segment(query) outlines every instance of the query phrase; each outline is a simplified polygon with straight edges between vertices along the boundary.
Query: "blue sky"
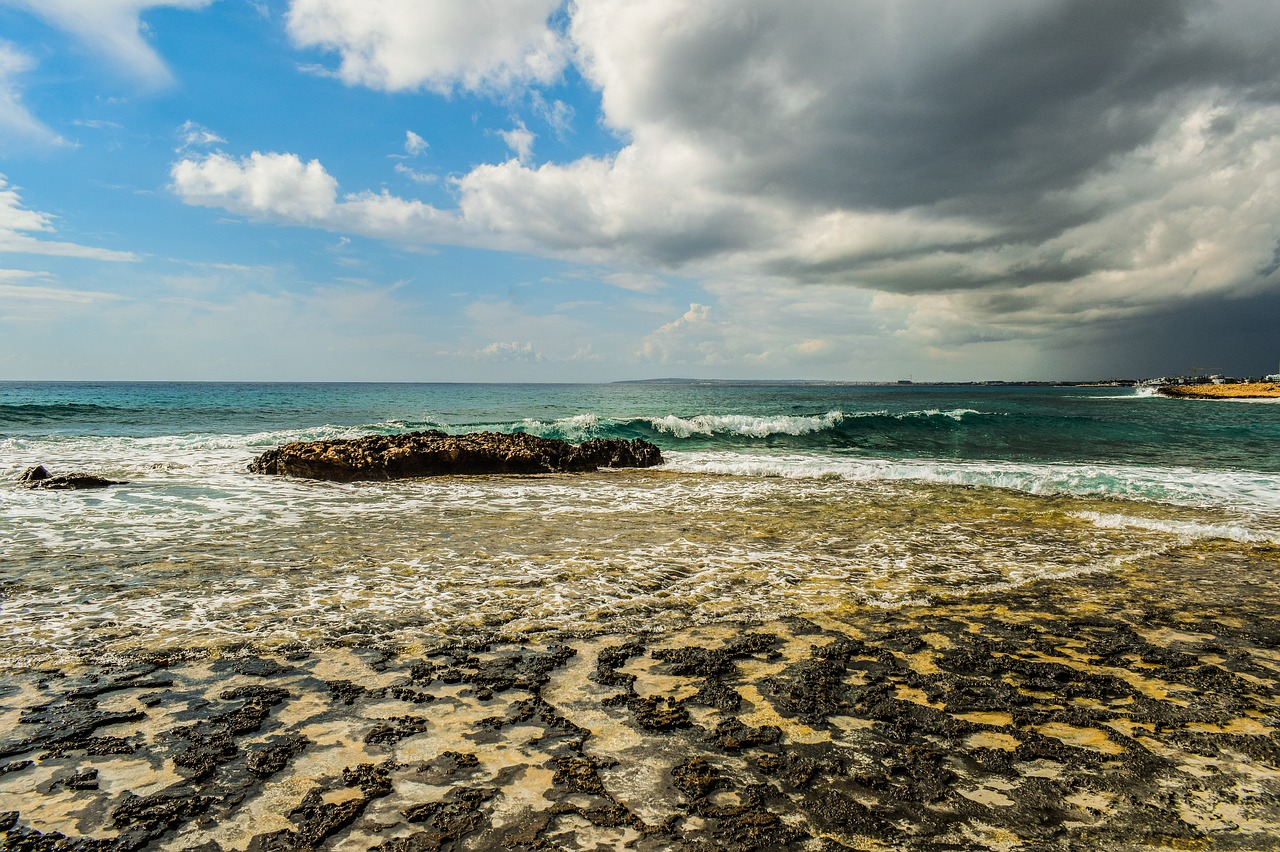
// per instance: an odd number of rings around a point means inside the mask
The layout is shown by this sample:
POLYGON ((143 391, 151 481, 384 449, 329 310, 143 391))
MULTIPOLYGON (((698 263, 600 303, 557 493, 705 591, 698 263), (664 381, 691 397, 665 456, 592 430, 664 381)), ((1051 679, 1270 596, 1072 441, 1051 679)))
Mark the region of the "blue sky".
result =
POLYGON ((1268 319, 1280 305, 1280 75, 1271 37, 1280 30, 1280 7, 1266 1, 1104 4, 1051 0, 734 2, 482 0, 0 0, 0 379, 486 380, 593 381, 663 376, 853 379, 1081 378, 1178 372, 1194 362, 1239 372, 1274 371, 1280 343, 1268 319))

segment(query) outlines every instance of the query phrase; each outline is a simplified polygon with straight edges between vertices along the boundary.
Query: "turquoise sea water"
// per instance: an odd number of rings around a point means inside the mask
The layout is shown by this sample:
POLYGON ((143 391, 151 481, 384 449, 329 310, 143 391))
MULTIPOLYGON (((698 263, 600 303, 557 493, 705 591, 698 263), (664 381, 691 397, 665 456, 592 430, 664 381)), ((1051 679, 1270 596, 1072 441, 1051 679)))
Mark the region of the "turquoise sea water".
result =
POLYGON ((1177 550, 1280 545, 1280 405, 1168 400, 1134 389, 1080 388, 676 384, 538 385, 2 383, 0 392, 0 510, 0 654, 10 666, 69 653, 97 653, 139 644, 325 641, 368 634, 412 636, 471 628, 513 633, 620 628, 827 612, 850 606, 891 606, 1007 584, 1157 562, 1177 550), (253 456, 285 441, 426 429, 522 431, 558 438, 641 437, 661 445, 668 462, 662 469, 572 476, 467 478, 341 485, 259 477, 244 471, 253 456), (36 463, 56 473, 84 469, 130 484, 95 492, 33 492, 14 485, 22 470, 36 463))

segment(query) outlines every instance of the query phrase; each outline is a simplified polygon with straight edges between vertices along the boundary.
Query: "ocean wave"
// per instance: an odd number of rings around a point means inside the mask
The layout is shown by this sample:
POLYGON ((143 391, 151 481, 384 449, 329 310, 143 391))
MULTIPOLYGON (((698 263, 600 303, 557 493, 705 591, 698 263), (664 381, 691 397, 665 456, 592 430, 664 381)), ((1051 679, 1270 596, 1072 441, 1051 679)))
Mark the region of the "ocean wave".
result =
POLYGON ((800 435, 827 430, 841 423, 847 417, 842 411, 834 410, 818 416, 699 415, 689 418, 684 418, 674 415, 656 418, 648 418, 647 422, 657 431, 667 433, 679 438, 687 438, 697 435, 729 434, 757 438, 761 438, 776 434, 800 435))
POLYGON ((930 409, 902 412, 877 411, 851 412, 836 410, 813 416, 777 415, 768 416, 746 415, 698 415, 686 418, 675 415, 645 419, 655 430, 679 438, 722 435, 759 438, 781 435, 797 436, 827 431, 866 420, 914 421, 937 419, 959 422, 970 415, 983 415, 980 411, 968 408, 949 409, 930 409))
POLYGON ((1198 507, 1230 507, 1280 513, 1280 475, 1248 471, 1150 467, 1098 464, 1027 463, 998 461, 954 461, 930 459, 844 458, 803 454, 755 454, 724 451, 686 452, 667 452, 667 469, 689 473, 800 479, 839 479, 852 481, 899 480, 958 485, 999 487, 1040 495, 1064 495, 1132 499, 1198 507))
POLYGON ((1104 529, 1124 529, 1131 528, 1147 531, 1167 533, 1186 541, 1225 540, 1248 544, 1280 544, 1280 539, 1274 534, 1264 534, 1237 524, 1214 524, 1175 519, 1152 518, 1123 514, 1086 511, 1072 514, 1104 529))
POLYGON ((1162 399, 1155 387, 1139 387, 1127 393, 1100 394, 1075 397, 1081 399, 1116 401, 1132 401, 1158 399, 1162 399))
POLYGON ((618 426, 619 422, 603 418, 593 413, 584 413, 551 421, 543 421, 531 418, 527 418, 508 426, 500 424, 492 424, 486 427, 495 431, 511 431, 528 433, 536 436, 578 442, 601 436, 602 433, 618 426))
POLYGON ((0 424, 11 423, 25 425, 34 425, 44 423, 54 423, 70 420, 116 417, 130 409, 89 403, 21 403, 17 404, 0 404, 0 424))

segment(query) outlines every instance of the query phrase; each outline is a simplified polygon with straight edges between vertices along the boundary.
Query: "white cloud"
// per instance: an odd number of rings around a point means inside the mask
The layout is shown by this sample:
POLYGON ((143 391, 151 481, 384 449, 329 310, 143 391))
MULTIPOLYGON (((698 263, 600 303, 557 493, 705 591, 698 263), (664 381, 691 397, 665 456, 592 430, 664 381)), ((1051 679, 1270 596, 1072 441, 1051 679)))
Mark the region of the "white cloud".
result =
POLYGON ((571 132, 575 111, 573 107, 561 100, 555 99, 548 102, 541 92, 535 91, 531 93, 531 101, 534 112, 545 122, 550 126, 556 137, 562 140, 571 132))
POLYGON ((428 184, 434 184, 439 182, 439 176, 433 173, 425 172, 415 169, 403 163, 395 163, 395 169, 396 173, 400 174, 417 183, 428 184))
POLYGON ((639 355, 646 360, 664 364, 678 363, 709 364, 708 354, 712 351, 723 351, 716 341, 711 340, 719 331, 710 320, 711 310, 709 306, 698 303, 691 303, 687 311, 675 319, 662 325, 643 339, 639 355))
POLYGON ((127 73, 150 83, 162 83, 170 80, 170 73, 164 63, 144 38, 145 27, 139 16, 150 8, 198 9, 209 5, 213 0, 3 0, 8 4, 25 9, 72 35, 113 62, 127 73))
POLYGON ((336 51, 341 59, 336 74, 347 83, 391 91, 426 89, 447 93, 458 87, 470 90, 507 90, 530 82, 549 83, 560 74, 566 58, 560 36, 548 26, 548 18, 560 4, 560 0, 436 0, 430 4, 413 0, 292 0, 287 17, 288 32, 296 46, 336 51))
POLYGON ((132 253, 98 248, 67 242, 40 238, 32 234, 52 234, 55 230, 52 216, 24 207, 17 189, 11 186, 5 176, 0 175, 0 253, 16 253, 79 258, 110 261, 135 261, 139 258, 132 253))
POLYGON ((316 159, 304 164, 295 154, 253 153, 242 161, 219 153, 209 155, 202 160, 182 160, 173 167, 172 176, 179 192, 188 203, 218 206, 247 216, 260 216, 267 213, 289 222, 323 225, 333 214, 336 208, 337 183, 316 159))
POLYGON ((532 343, 527 341, 523 342, 512 341, 510 342, 493 342, 473 352, 473 356, 477 359, 510 362, 541 362, 543 358, 542 354, 536 350, 532 343))
MULTIPOLYGON (((616 155, 534 166, 517 162, 479 166, 459 181, 460 207, 471 226, 561 256, 713 276, 850 286, 919 300, 917 317, 958 313, 959 325, 1005 324, 996 336, 1036 334, 1047 328, 1150 310, 1196 296, 1275 288, 1260 272, 1274 255, 1280 217, 1280 109, 1263 101, 1278 69, 1248 17, 1207 6, 1184 18, 1176 9, 1128 9, 1134 20, 1103 39, 1070 4, 991 3, 982 8, 848 2, 814 3, 799 9, 756 0, 699 3, 595 1, 574 6, 570 30, 582 70, 601 91, 605 122, 629 142, 616 155), (1215 50, 1208 64, 1181 61, 1219 44, 1233 44, 1237 54, 1215 50), (1073 50, 1041 51, 1070 41, 1073 50)), ((1254 3, 1249 12, 1280 26, 1280 8, 1254 3)))
MULTIPOLYGON (((174 167, 175 187, 186 200, 255 216, 414 243, 447 242, 537 253, 654 276, 675 271, 764 299, 768 288, 783 288, 795 302, 845 287, 865 312, 885 311, 889 333, 939 346, 1016 338, 1155 310, 1193 297, 1273 291, 1280 202, 1280 109, 1273 91, 1280 64, 1265 35, 1280 25, 1280 5, 1242 0, 1240 5, 1127 4, 1112 11, 1123 19, 1101 30, 1082 4, 998 0, 980 5, 833 0, 790 6, 766 0, 649 1, 588 0, 568 6, 573 56, 586 80, 600 92, 604 123, 622 140, 618 151, 562 163, 533 163, 533 133, 522 123, 501 134, 516 158, 477 166, 455 181, 458 208, 448 212, 381 192, 342 196, 322 166, 286 154, 185 162, 174 167), (259 190, 278 182, 310 193, 259 190)), ((554 2, 516 4, 497 22, 490 4, 294 0, 290 29, 297 44, 339 51, 343 80, 382 89, 498 89, 544 82, 558 73, 563 52, 547 21, 554 2)), ((762 359, 767 352, 833 358, 850 339, 791 328, 759 347, 719 334, 723 351, 762 359)), ((570 114, 532 92, 533 111, 558 133, 570 114)), ((705 337, 719 325, 689 322, 654 334, 689 338, 696 326, 705 337)), ((605 281, 647 293, 644 278, 605 281)))
POLYGON ((473 241, 468 230, 457 216, 415 200, 407 200, 390 194, 366 192, 338 197, 338 184, 317 159, 304 163, 296 154, 254 153, 239 159, 220 153, 181 160, 171 167, 172 189, 188 204, 216 207, 255 219, 324 228, 339 233, 348 233, 418 245, 446 243, 463 244, 473 241))
POLYGON ((523 121, 517 121, 513 128, 503 131, 497 131, 499 135, 516 156, 520 163, 528 163, 532 157, 533 144, 536 138, 535 134, 528 130, 523 121))
POLYGON ((112 121, 97 119, 77 119, 72 122, 75 126, 85 127, 98 130, 116 130, 123 129, 123 125, 112 121))
POLYGON ((418 156, 426 152, 429 147, 428 143, 423 137, 411 130, 406 130, 406 137, 404 145, 404 149, 407 155, 412 156, 418 156))
POLYGON ((51 286, 15 285, 2 283, 6 278, 3 274, 7 270, 0 270, 0 301, 9 302, 63 303, 78 304, 92 304, 110 301, 119 301, 123 298, 117 294, 99 291, 79 290, 51 286))
POLYGON ((207 147, 227 142, 226 140, 207 128, 191 120, 187 120, 177 129, 181 140, 180 145, 175 149, 175 153, 182 153, 192 148, 201 147, 207 147))
MULTIPOLYGON (((33 68, 33 60, 10 43, 0 40, 0 134, 20 143, 31 144, 66 144, 64 140, 41 122, 32 114, 23 102, 17 78, 33 68)), ((3 147, 12 146, 11 142, 3 147)))
POLYGON ((663 326, 660 330, 674 330, 681 327, 706 322, 710 315, 710 307, 706 305, 695 303, 691 303, 689 309, 680 317, 670 323, 663 326))

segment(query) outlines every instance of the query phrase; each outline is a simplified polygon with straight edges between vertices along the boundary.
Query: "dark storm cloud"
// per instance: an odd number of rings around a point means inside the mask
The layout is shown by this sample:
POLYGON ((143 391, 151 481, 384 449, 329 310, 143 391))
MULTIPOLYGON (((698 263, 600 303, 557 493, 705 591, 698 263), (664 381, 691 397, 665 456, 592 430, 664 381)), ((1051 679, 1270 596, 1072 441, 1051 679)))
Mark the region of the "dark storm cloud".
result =
POLYGON ((1096 327, 1090 333, 1056 343, 1063 363, 1075 364, 1080 376, 1113 376, 1119 364, 1134 378, 1188 374, 1192 367, 1219 371, 1234 376, 1260 376, 1280 371, 1280 340, 1276 336, 1275 317, 1280 316, 1280 292, 1242 298, 1198 298, 1138 317, 1129 317, 1096 327))
MULTIPOLYGON (((1280 179, 1280 4, 1270 0, 809 0, 784 5, 773 0, 581 0, 570 5, 568 33, 578 71, 600 94, 604 122, 618 134, 618 151, 561 162, 480 164, 455 181, 457 209, 439 210, 386 195, 355 195, 308 214, 308 223, 408 242, 452 241, 752 285, 844 285, 875 293, 906 325, 900 332, 940 346, 975 340, 1044 340, 1218 298, 1263 296, 1279 287, 1280 179)), ((214 170, 208 161, 176 166, 198 178, 177 187, 199 203, 233 207, 250 198, 255 216, 297 217, 278 195, 247 192, 259 175, 245 162, 214 170)))
POLYGON ((828 6, 821 26, 796 22, 795 8, 772 6, 668 55, 669 98, 652 104, 650 117, 716 143, 740 163, 721 178, 728 184, 843 208, 896 210, 931 205, 943 212, 994 220, 1028 238, 1075 223, 1091 213, 1046 203, 1046 194, 1071 187, 1113 158, 1150 141, 1185 95, 1215 89, 1243 104, 1275 101, 1280 59, 1264 34, 1277 19, 1274 8, 1251 21, 1241 14, 1227 19, 1205 4, 1143 0, 1120 2, 1088 2, 997 4, 900 4, 841 3, 828 6), (935 8, 966 19, 967 25, 946 32, 928 23, 935 8), (807 91, 817 93, 797 110, 793 99, 807 91))

